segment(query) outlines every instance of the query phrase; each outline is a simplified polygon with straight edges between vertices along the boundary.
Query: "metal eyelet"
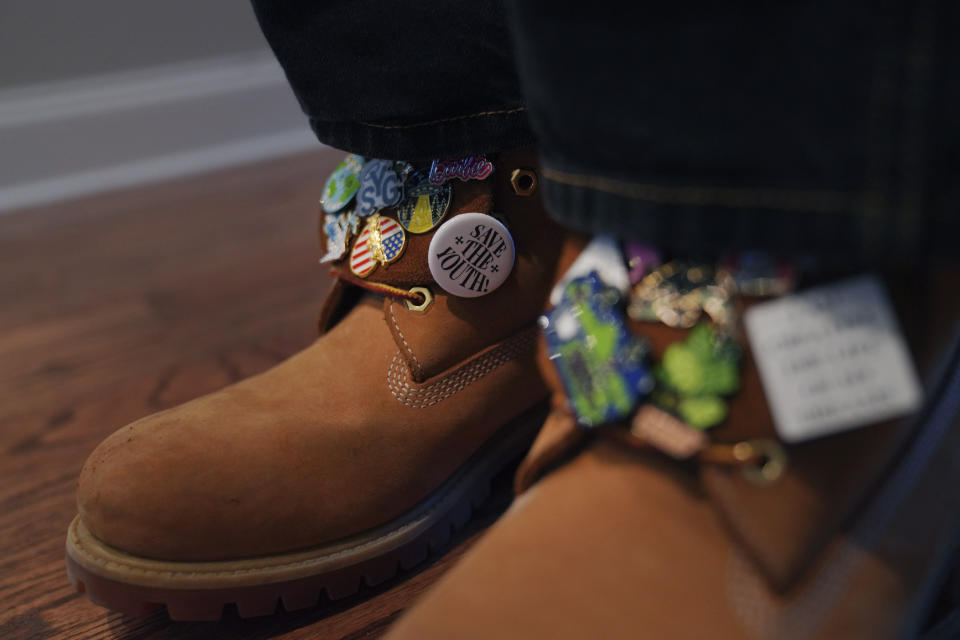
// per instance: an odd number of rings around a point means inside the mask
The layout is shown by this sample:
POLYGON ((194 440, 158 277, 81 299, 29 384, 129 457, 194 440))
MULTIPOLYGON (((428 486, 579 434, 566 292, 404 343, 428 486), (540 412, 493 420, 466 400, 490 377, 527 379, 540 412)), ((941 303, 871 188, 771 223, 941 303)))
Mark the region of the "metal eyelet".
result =
POLYGON ((434 302, 434 296, 429 288, 417 286, 409 289, 409 292, 419 294, 424 297, 422 303, 416 304, 409 300, 405 301, 408 309, 412 311, 423 312, 434 302))
POLYGON ((538 183, 537 175, 535 171, 528 169, 517 168, 512 171, 510 178, 511 184, 516 195, 524 197, 531 196, 536 190, 538 183))
POLYGON ((785 472, 788 464, 788 457, 786 451, 780 443, 771 439, 756 439, 737 443, 733 448, 733 455, 736 459, 744 461, 757 460, 741 467, 742 472, 747 481, 757 486, 768 486, 779 480, 785 472))

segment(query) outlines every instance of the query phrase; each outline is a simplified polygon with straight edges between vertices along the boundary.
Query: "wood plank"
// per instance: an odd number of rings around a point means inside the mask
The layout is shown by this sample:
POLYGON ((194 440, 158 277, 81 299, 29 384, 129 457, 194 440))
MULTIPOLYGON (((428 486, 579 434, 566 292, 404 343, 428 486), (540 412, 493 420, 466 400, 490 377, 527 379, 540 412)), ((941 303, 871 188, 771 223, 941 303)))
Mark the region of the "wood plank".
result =
POLYGON ((245 621, 230 613, 219 623, 173 623, 162 613, 131 619, 96 607, 71 590, 63 566, 64 531, 75 512, 75 480, 85 457, 103 437, 129 421, 211 391, 269 367, 312 342, 320 305, 330 283, 317 261, 317 201, 323 178, 340 158, 339 152, 318 151, 224 172, 82 199, 0 217, 0 537, 6 545, 0 563, 0 639, 35 640, 55 638, 377 638, 501 511, 509 498, 509 478, 502 479, 492 501, 467 530, 455 538, 453 550, 424 570, 340 603, 330 603, 302 612, 245 621))

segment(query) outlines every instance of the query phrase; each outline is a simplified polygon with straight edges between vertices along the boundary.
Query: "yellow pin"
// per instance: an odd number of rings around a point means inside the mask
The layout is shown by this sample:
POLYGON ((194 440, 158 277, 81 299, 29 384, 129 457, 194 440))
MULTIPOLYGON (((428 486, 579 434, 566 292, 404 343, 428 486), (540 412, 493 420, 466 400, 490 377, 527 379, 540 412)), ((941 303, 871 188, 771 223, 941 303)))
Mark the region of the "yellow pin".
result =
POLYGON ((413 233, 422 233, 430 230, 434 226, 432 209, 430 203, 430 197, 426 194, 418 196, 414 211, 407 229, 413 233))
POLYGON ((407 185, 405 199, 397 206, 397 219, 406 231, 416 234, 426 233, 434 229, 444 217, 450 204, 452 190, 450 184, 438 185, 432 185, 422 176, 416 176, 411 184, 407 185))

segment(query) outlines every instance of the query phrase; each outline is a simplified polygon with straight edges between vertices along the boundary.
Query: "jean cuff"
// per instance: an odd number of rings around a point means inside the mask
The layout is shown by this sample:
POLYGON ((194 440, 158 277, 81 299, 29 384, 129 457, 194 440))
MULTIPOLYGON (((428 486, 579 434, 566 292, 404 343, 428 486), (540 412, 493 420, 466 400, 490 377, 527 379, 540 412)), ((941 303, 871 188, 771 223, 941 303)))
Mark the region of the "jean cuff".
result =
POLYGON ((692 187, 643 184, 607 177, 551 168, 548 162, 543 171, 543 192, 548 210, 557 221, 573 229, 592 234, 603 233, 652 244, 665 251, 687 255, 715 256, 724 252, 760 249, 783 254, 816 255, 841 261, 869 263, 886 262, 895 257, 882 250, 883 231, 874 227, 878 224, 857 195, 825 190, 789 190, 758 188, 692 187))
POLYGON ((310 124, 320 141, 331 146, 367 157, 421 161, 488 153, 533 145, 535 138, 528 122, 526 108, 521 107, 485 111, 424 122, 404 123, 329 122, 311 118, 310 124))

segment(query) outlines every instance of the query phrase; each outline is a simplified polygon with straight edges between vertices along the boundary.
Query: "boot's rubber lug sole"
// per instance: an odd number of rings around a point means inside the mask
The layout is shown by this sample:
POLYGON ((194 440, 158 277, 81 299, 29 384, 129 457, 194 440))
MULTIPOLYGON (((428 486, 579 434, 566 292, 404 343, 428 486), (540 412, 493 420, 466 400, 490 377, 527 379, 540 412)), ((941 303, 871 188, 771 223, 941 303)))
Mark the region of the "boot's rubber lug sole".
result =
POLYGON ((377 528, 338 541, 296 552, 234 560, 202 562, 174 562, 138 557, 109 546, 94 537, 78 515, 69 526, 66 544, 67 573, 73 587, 96 604, 130 615, 142 615, 165 606, 172 620, 195 621, 220 619, 226 605, 235 604, 239 616, 244 618, 274 614, 281 605, 287 612, 316 606, 324 597, 335 601, 355 594, 364 586, 373 587, 417 566, 449 544, 452 532, 465 526, 475 510, 489 496, 491 479, 526 452, 547 413, 544 406, 537 406, 506 427, 426 499, 400 517, 377 528))

